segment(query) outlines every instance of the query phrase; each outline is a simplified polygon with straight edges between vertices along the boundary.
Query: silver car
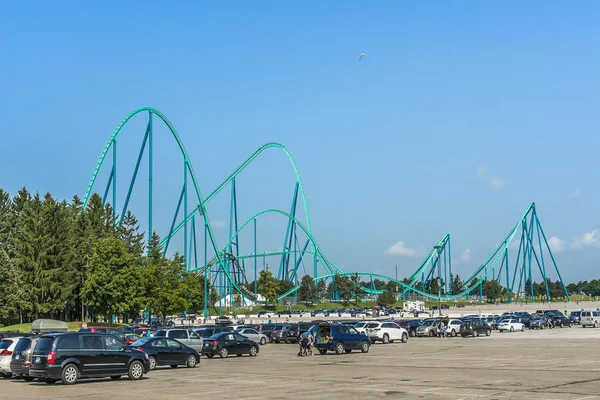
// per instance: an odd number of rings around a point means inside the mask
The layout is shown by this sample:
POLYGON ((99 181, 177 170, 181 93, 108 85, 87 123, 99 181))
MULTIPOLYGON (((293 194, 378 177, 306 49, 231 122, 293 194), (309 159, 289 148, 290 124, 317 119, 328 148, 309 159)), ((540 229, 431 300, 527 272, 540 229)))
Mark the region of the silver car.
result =
POLYGON ((250 328, 242 328, 237 331, 240 335, 244 336, 253 341, 260 344, 260 345, 264 345, 269 341, 268 337, 264 334, 260 333, 254 329, 250 328))
POLYGON ((197 333, 192 330, 177 328, 171 329, 162 329, 157 331, 154 335, 154 337, 165 337, 176 340, 183 344, 196 350, 199 352, 202 350, 203 340, 197 333))

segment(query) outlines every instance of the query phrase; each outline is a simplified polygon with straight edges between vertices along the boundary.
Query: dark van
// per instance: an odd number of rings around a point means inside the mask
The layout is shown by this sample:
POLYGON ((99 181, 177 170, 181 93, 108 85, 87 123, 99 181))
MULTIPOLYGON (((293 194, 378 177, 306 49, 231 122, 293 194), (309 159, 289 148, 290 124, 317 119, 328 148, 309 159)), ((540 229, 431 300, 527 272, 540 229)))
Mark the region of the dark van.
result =
POLYGON ((33 352, 29 376, 42 380, 49 384, 53 384, 58 380, 67 385, 75 384, 81 378, 98 378, 109 377, 113 379, 118 379, 123 375, 128 375, 131 380, 140 380, 145 373, 149 372, 150 366, 148 355, 144 352, 126 347, 124 343, 114 336, 109 334, 95 333, 69 332, 41 336, 33 352))

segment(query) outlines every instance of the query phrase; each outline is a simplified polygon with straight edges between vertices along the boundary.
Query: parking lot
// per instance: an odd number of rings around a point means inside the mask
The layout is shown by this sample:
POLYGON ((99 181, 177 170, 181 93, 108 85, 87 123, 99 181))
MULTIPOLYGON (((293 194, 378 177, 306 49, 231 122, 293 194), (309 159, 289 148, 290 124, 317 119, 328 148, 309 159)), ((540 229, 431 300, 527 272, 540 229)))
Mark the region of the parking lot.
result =
POLYGON ((188 399, 208 396, 221 399, 280 399, 303 398, 352 399, 380 398, 426 399, 600 399, 600 352, 598 344, 600 329, 583 329, 577 326, 572 328, 506 333, 494 332, 491 337, 467 338, 411 338, 408 343, 374 344, 368 354, 357 353, 306 357, 296 357, 297 345, 273 344, 263 345, 257 357, 230 357, 226 359, 202 359, 201 365, 194 369, 178 368, 161 368, 148 374, 142 381, 118 380, 85 380, 74 386, 50 385, 35 382, 29 383, 19 380, 0 380, 0 391, 6 399, 56 398, 117 399, 188 399))

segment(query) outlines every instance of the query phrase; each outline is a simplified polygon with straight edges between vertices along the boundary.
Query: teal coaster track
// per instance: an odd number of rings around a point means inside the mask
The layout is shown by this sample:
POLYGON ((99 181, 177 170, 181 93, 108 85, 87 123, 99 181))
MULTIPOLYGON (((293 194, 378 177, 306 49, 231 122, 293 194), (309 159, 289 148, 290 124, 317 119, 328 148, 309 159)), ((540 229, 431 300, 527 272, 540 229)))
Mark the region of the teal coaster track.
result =
MULTIPOLYGON (((484 282, 491 279, 499 282, 511 293, 519 294, 525 291, 533 303, 535 295, 533 284, 535 270, 546 284, 545 297, 550 300, 546 266, 555 271, 567 298, 569 297, 547 239, 538 218, 535 203, 529 205, 522 216, 485 262, 478 267, 463 283, 458 293, 453 293, 453 275, 449 233, 443 236, 412 275, 404 280, 370 272, 344 272, 325 256, 315 240, 311 229, 309 212, 303 185, 298 169, 289 151, 280 143, 267 143, 259 148, 205 198, 201 194, 198 181, 182 140, 167 117, 155 108, 143 107, 133 111, 119 124, 109 139, 94 170, 83 200, 84 208, 88 204, 101 170, 107 168, 108 177, 102 201, 107 202, 111 193, 111 203, 115 217, 120 222, 129 208, 130 198, 138 180, 138 173, 146 151, 148 166, 148 232, 153 232, 154 154, 153 148, 154 116, 158 117, 167 127, 179 147, 183 169, 181 190, 170 227, 160 243, 166 255, 173 237, 182 233, 182 252, 188 270, 204 276, 217 289, 221 299, 229 297, 232 304, 234 294, 238 294, 247 302, 260 303, 256 285, 258 262, 262 258, 264 269, 266 258, 277 258, 279 265, 276 278, 289 281, 292 288, 279 297, 278 301, 295 301, 299 289, 300 267, 317 281, 325 280, 334 283, 337 277, 358 275, 362 283, 359 292, 366 296, 375 296, 384 292, 374 284, 375 280, 393 281, 401 290, 399 298, 440 299, 444 301, 461 299, 473 295, 481 297, 484 282), (290 211, 270 209, 259 211, 239 225, 238 220, 236 177, 268 148, 283 151, 292 166, 296 180, 290 211), (120 214, 117 214, 117 176, 117 141, 123 127, 137 114, 147 115, 148 121, 120 214), (287 225, 281 251, 257 253, 257 220, 264 215, 282 216, 287 225), (219 247, 207 212, 208 204, 225 188, 230 188, 231 196, 228 242, 223 246, 219 247), (239 235, 246 229, 253 229, 253 253, 240 254, 239 235), (204 237, 203 261, 198 262, 198 234, 204 237), (298 198, 304 211, 304 223, 297 218, 298 198), (441 288, 432 294, 431 283, 441 277, 441 288), (253 261, 253 291, 246 286, 252 277, 252 268, 246 264, 253 261), (309 258, 313 268, 306 269, 305 262, 309 258), (204 229, 197 227, 196 221, 203 221, 204 229), (525 289, 526 281, 531 285, 525 289)), ((336 300, 336 290, 331 292, 332 300, 336 300)), ((205 298, 205 313, 209 306, 205 298)))

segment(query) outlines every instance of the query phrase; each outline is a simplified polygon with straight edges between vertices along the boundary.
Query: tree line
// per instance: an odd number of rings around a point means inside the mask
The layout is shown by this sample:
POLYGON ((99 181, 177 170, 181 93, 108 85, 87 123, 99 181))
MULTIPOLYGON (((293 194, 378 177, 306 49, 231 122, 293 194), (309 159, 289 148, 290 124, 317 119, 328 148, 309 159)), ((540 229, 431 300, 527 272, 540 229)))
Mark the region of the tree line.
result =
POLYGON ((43 317, 74 321, 87 319, 110 318, 113 314, 126 320, 139 316, 142 311, 150 308, 153 314, 164 316, 181 311, 196 312, 202 311, 204 298, 204 279, 186 271, 183 257, 178 254, 169 259, 163 256, 163 251, 159 244, 160 239, 155 233, 146 245, 137 220, 131 212, 127 212, 120 223, 115 217, 110 203, 104 205, 100 196, 94 193, 85 209, 81 200, 75 195, 70 202, 57 200, 49 193, 42 197, 23 188, 12 197, 0 188, 0 294, 0 320, 4 323, 22 322, 43 317))

